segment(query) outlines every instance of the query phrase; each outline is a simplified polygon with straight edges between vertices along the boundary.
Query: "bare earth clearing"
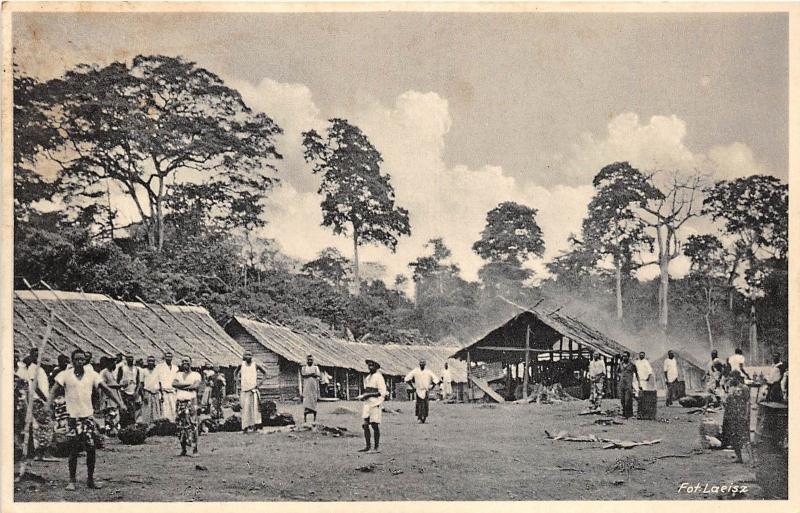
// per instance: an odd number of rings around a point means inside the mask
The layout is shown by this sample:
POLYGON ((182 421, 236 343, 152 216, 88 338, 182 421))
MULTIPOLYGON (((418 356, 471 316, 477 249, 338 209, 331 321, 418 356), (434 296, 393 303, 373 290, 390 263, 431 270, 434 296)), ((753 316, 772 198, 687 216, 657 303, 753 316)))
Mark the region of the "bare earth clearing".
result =
MULTIPOLYGON (((66 461, 33 463, 28 470, 45 478, 45 483, 26 481, 16 486, 16 501, 308 501, 413 500, 692 499, 716 499, 719 495, 678 493, 679 484, 744 485, 749 488, 745 498, 758 498, 751 467, 734 463, 731 451, 706 451, 698 455, 700 415, 687 415, 685 408, 659 406, 658 421, 626 420, 623 425, 595 426, 596 416, 576 416, 589 402, 579 401, 548 405, 431 404, 431 416, 424 426, 415 422, 412 402, 386 402, 387 408, 403 410, 398 414, 384 413, 381 454, 358 454, 363 442, 359 419, 360 403, 321 403, 320 424, 344 427, 355 436, 333 437, 316 432, 238 433, 216 433, 200 437, 200 456, 180 459, 177 438, 153 437, 141 446, 126 446, 113 438, 98 454, 97 477, 105 485, 102 490, 86 490, 84 458, 80 458, 78 492, 64 492, 68 477, 66 461), (555 435, 560 431, 615 439, 641 441, 662 438, 661 443, 624 450, 602 449, 602 443, 547 440, 544 429, 555 435), (623 457, 637 468, 629 473, 607 470, 623 457), (367 473, 357 468, 374 465, 367 473), (345 408, 353 413, 331 413, 345 408), (689 454, 685 457, 655 458, 689 454)), ((278 408, 302 420, 302 408, 298 405, 284 405, 278 408)), ((618 401, 606 400, 604 408, 616 408, 618 401)))

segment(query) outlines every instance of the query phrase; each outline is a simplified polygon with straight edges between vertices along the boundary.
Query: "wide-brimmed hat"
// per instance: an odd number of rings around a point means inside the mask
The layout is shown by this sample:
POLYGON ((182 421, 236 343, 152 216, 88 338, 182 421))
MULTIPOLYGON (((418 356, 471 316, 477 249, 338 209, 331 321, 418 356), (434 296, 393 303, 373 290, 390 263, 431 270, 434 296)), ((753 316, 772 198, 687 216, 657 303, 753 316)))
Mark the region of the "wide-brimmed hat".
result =
POLYGON ((371 364, 375 366, 375 367, 379 369, 380 368, 380 364, 374 360, 368 359, 364 361, 368 366, 371 364))

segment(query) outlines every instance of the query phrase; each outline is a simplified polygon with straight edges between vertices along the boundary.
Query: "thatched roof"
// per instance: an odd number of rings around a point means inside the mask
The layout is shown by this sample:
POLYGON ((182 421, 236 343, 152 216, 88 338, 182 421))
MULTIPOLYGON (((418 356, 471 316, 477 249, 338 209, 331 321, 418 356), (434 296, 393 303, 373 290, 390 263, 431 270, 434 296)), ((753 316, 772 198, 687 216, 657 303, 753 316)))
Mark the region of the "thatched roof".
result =
POLYGON ((159 359, 164 352, 172 352, 176 358, 190 356, 194 364, 209 363, 221 365, 231 365, 240 362, 243 349, 212 319, 207 310, 201 307, 152 304, 116 301, 104 295, 44 290, 40 291, 15 291, 13 328, 14 334, 14 347, 24 356, 32 345, 38 345, 43 334, 50 310, 54 313, 53 330, 48 344, 42 356, 42 363, 54 363, 59 352, 67 355, 76 348, 92 351, 94 360, 119 353, 131 353, 137 358, 153 355, 159 359))
POLYGON ((349 369, 364 373, 368 372, 365 360, 371 359, 379 363, 384 374, 394 376, 403 376, 418 365, 419 359, 426 359, 429 368, 438 373, 443 369, 443 365, 447 360, 454 381, 458 383, 466 382, 466 368, 463 362, 448 358, 457 349, 453 347, 389 344, 372 344, 353 342, 319 334, 307 333, 269 322, 252 320, 245 317, 235 316, 226 325, 226 330, 233 334, 237 328, 245 331, 266 348, 291 362, 304 364, 308 354, 314 355, 315 363, 322 366, 349 369))
POLYGON ((604 355, 611 356, 631 350, 590 326, 556 309, 549 312, 545 308, 530 307, 469 346, 460 349, 452 355, 463 360, 469 350, 474 361, 495 361, 502 353, 497 351, 481 350, 481 346, 502 347, 509 347, 509 354, 513 350, 525 347, 526 328, 530 328, 533 334, 530 339, 531 349, 545 350, 550 348, 563 336, 604 355))

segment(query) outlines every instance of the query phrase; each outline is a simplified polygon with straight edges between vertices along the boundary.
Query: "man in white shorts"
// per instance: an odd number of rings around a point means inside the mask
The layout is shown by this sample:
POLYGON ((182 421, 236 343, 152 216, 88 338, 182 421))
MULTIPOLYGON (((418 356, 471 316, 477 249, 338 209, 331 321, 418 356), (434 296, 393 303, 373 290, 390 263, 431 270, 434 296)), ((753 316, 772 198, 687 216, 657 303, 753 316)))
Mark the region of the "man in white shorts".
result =
POLYGON ((380 365, 376 362, 372 360, 366 360, 369 372, 364 381, 364 393, 358 396, 359 400, 365 401, 362 411, 362 416, 363 422, 362 426, 366 443, 365 448, 357 452, 368 452, 372 449, 370 427, 374 436, 374 453, 380 452, 379 448, 380 438, 380 426, 382 415, 382 405, 387 394, 387 389, 383 375, 379 371, 380 365))

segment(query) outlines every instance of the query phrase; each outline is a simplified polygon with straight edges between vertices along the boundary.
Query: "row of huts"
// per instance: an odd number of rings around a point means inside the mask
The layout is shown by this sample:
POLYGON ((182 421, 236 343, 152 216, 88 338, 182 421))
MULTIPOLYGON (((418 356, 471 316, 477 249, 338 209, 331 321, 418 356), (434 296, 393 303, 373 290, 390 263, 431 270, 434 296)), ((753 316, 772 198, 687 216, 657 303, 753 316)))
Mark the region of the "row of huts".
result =
MULTIPOLYGON (((235 393, 234 373, 244 351, 249 349, 268 371, 261 384, 262 395, 277 401, 295 400, 302 395, 300 369, 310 353, 325 374, 322 397, 350 399, 361 393, 367 358, 379 362, 394 399, 406 399, 407 391, 402 378, 424 358, 432 371, 441 373, 447 361, 458 399, 478 399, 501 388, 507 397, 533 383, 560 384, 573 395, 585 396, 585 374, 590 355, 598 351, 606 365, 610 384, 615 378, 615 356, 630 349, 567 314, 536 305, 523 311, 475 342, 464 347, 388 344, 369 344, 343 340, 329 334, 305 332, 264 320, 235 316, 221 326, 201 307, 118 301, 105 295, 45 290, 25 290, 14 292, 13 325, 14 348, 24 355, 41 340, 46 324, 51 321, 52 331, 40 359, 44 366, 54 365, 58 354, 69 354, 75 347, 91 351, 96 362, 102 356, 130 353, 140 359, 153 354, 159 361, 165 352, 173 353, 176 360, 188 355, 196 366, 207 364, 219 366, 228 377, 229 393, 235 393)), ((686 354, 678 353, 679 372, 687 390, 700 389, 704 370, 686 354)), ((653 366, 662 389, 664 380, 657 360, 653 366)))
POLYGON ((121 353, 143 358, 152 355, 159 361, 166 352, 172 353, 176 362, 183 357, 191 357, 194 367, 206 364, 219 367, 227 375, 228 393, 236 392, 234 374, 245 349, 250 350, 269 372, 262 377, 261 393, 265 397, 280 401, 294 400, 301 396, 300 367, 305 364, 307 355, 313 355, 316 363, 326 375, 323 397, 350 399, 362 392, 364 375, 368 372, 365 359, 378 361, 393 396, 399 399, 406 398, 406 387, 402 384, 404 376, 424 358, 434 372, 440 373, 447 361, 458 391, 466 380, 465 363, 449 357, 459 348, 437 346, 357 343, 326 335, 307 333, 266 321, 234 316, 222 327, 201 307, 119 301, 105 295, 45 290, 22 290, 14 292, 13 325, 14 348, 23 356, 41 341, 47 323, 51 321, 52 331, 40 358, 44 367, 55 366, 58 354, 68 355, 77 348, 92 352, 94 361, 121 353))

